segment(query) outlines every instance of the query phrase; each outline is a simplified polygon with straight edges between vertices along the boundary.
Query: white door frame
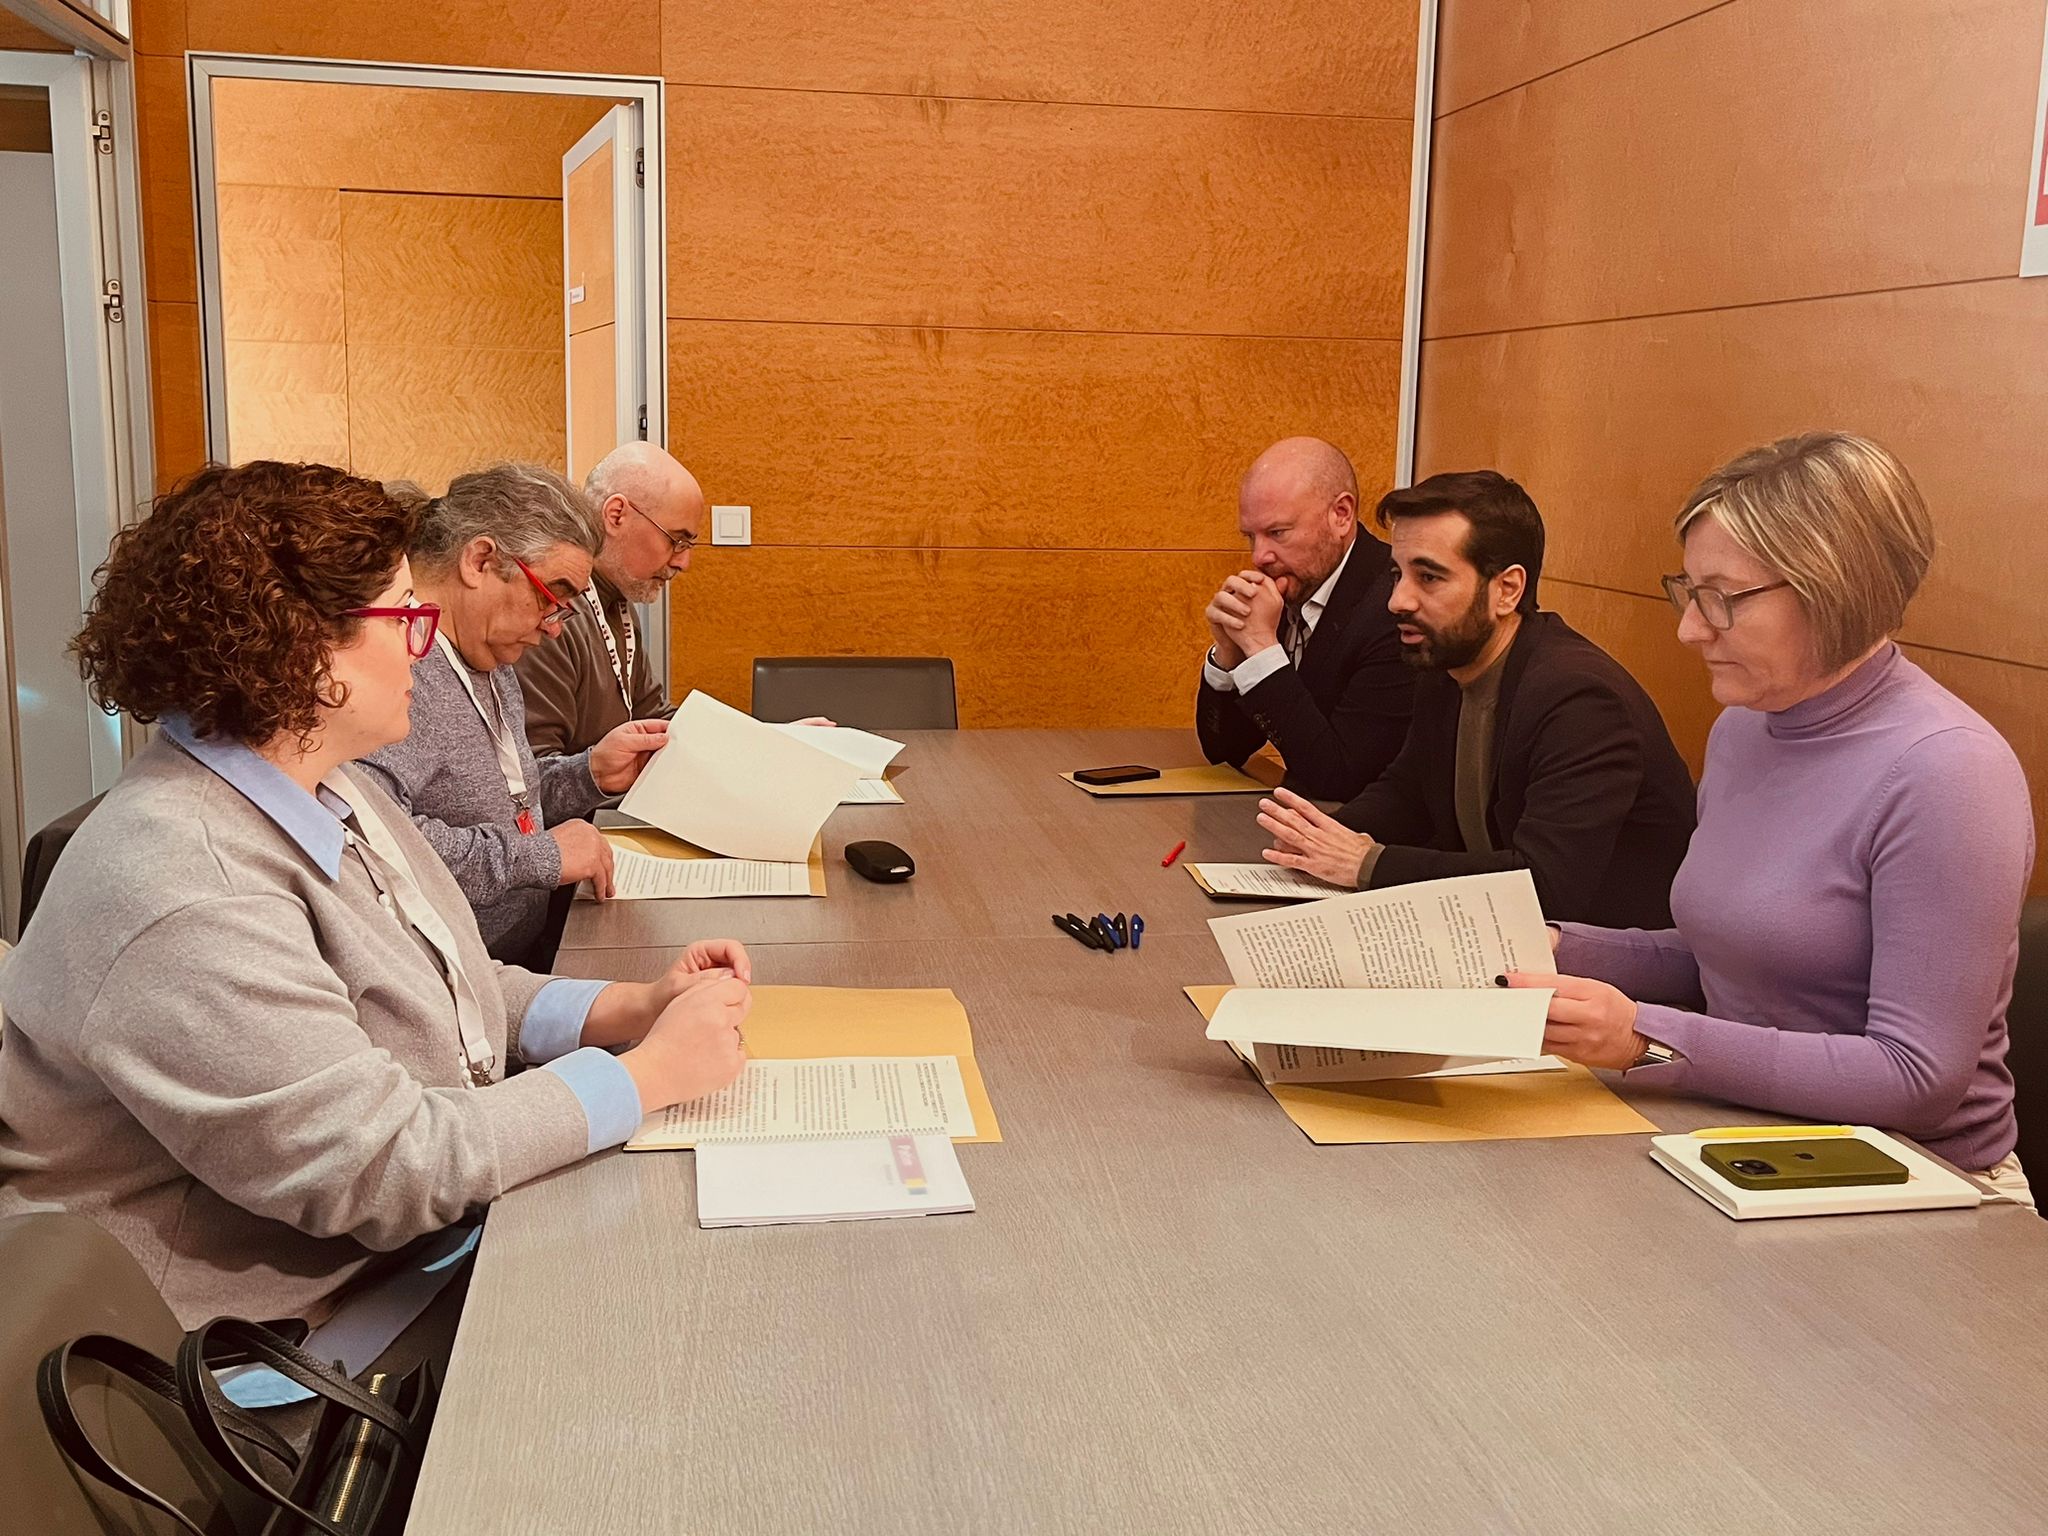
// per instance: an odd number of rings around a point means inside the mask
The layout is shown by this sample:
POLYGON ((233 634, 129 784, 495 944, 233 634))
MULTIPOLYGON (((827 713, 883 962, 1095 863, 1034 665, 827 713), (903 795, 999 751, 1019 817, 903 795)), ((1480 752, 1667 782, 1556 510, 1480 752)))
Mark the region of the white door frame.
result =
MULTIPOLYGON (((187 57, 208 451, 223 462, 229 455, 224 335, 222 320, 217 186, 211 89, 213 80, 229 78, 603 97, 636 105, 639 113, 642 177, 637 300, 640 306, 636 365, 647 416, 647 439, 665 448, 668 436, 666 348, 667 282, 664 156, 665 130, 664 82, 658 78, 192 52, 187 57)), ((668 608, 666 595, 648 610, 653 621, 645 627, 650 662, 665 680, 668 674, 668 608)), ((618 289, 622 315, 628 291, 618 289)), ((621 421, 621 431, 632 431, 633 421, 621 421)))
POLYGON ((1415 107, 1412 137, 1410 204, 1400 371, 1394 486, 1403 489, 1414 482, 1419 412, 1419 387, 1433 138, 1434 92, 1439 24, 1439 0, 1420 0, 1417 39, 1415 107))
MULTIPOLYGON (((81 612, 91 604, 96 569, 105 561, 113 534, 142 515, 153 483, 153 448, 132 66, 78 54, 0 52, 0 82, 40 86, 49 96, 80 584, 81 612)), ((104 792, 117 779, 134 740, 130 723, 90 709, 91 793, 104 792)))

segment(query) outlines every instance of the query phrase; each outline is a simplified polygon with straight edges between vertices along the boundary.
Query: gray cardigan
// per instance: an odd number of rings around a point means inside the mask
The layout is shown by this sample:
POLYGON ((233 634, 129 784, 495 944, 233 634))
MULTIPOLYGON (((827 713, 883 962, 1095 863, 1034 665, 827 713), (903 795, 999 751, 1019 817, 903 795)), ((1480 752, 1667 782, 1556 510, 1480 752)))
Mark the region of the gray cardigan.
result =
POLYGON ((512 666, 469 675, 486 709, 493 689, 517 748, 539 828, 522 835, 489 731, 439 645, 414 667, 410 731, 405 739, 362 760, 379 787, 398 801, 452 873, 470 903, 487 945, 496 956, 522 956, 544 929, 550 895, 561 882, 560 852, 545 827, 588 816, 606 797, 591 778, 588 753, 536 760, 526 736, 523 695, 512 666))
MULTIPOLYGON (((373 1257, 443 1228, 510 1187, 586 1156, 592 1135, 579 1094, 556 1070, 533 1070, 481 1089, 463 1086, 450 990, 425 949, 385 911, 358 860, 344 856, 334 877, 239 790, 165 738, 143 752, 70 842, 20 946, 0 966, 6 1037, 0 1052, 0 1215, 56 1205, 92 1217, 135 1254, 186 1326, 218 1313, 319 1320, 340 1288, 373 1257)), ((455 883, 408 820, 353 771, 400 841, 428 899, 445 914, 483 1003, 486 1028, 502 1061, 519 1051, 518 1026, 547 978, 490 962, 455 883)))

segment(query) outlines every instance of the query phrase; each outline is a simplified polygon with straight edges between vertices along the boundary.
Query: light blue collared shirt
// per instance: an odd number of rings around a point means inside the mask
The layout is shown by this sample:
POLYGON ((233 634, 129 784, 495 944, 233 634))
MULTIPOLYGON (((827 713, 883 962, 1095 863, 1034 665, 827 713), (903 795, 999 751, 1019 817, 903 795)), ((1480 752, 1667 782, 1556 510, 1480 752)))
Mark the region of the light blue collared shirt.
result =
MULTIPOLYGON (((527 1062, 557 1073, 579 1099, 586 1117, 590 1153, 622 1143, 638 1128, 643 1115, 636 1085, 627 1069, 608 1051, 579 1043, 591 1007, 606 981, 557 978, 546 983, 534 997, 521 1023, 520 1054, 527 1062)), ((262 811, 331 881, 338 878, 345 845, 344 822, 351 813, 346 803, 323 786, 311 797, 281 769, 240 742, 197 736, 182 716, 161 721, 163 733, 262 811)))

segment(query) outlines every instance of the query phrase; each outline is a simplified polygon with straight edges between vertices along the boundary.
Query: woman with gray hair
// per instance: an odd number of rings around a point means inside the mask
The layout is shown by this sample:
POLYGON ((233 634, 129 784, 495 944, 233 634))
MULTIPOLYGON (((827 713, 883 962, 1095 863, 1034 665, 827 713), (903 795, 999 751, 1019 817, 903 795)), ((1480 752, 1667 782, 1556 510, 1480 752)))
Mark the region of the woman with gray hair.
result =
POLYGON ((1701 652, 1723 711, 1709 737, 1696 832, 1670 894, 1675 927, 1655 932, 1563 924, 1555 941, 1558 975, 1518 974, 1512 984, 1556 987, 1544 1049, 1593 1066, 1630 1070, 1631 1079, 1771 1111, 1897 1130, 2031 1206, 2019 1159, 2006 1021, 2034 845, 2027 783, 2014 753, 1990 725, 1907 658, 1892 640, 1934 554, 1932 523, 1908 472, 1879 445, 1840 432, 1816 432, 1751 450, 1705 478, 1678 514, 1685 572, 1664 579, 1683 641, 1701 652))
POLYGON ((552 956, 536 952, 547 924, 551 892, 589 879, 600 898, 611 895, 611 847, 587 818, 602 801, 626 789, 667 735, 665 720, 631 721, 612 731, 586 753, 536 760, 526 737, 523 698, 512 663, 570 619, 602 537, 586 497, 562 477, 536 465, 505 463, 458 476, 441 496, 424 500, 410 558, 419 600, 440 605, 441 619, 434 650, 415 670, 410 734, 364 760, 363 766, 404 808, 468 897, 492 957, 545 967, 552 956))

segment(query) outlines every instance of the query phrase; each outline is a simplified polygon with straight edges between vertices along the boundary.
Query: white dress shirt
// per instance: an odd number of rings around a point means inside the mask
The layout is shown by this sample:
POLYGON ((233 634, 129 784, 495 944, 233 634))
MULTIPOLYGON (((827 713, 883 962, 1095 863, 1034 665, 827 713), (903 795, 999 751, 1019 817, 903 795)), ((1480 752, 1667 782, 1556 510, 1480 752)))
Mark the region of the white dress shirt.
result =
MULTIPOLYGON (((1247 657, 1233 669, 1226 671, 1215 664, 1213 648, 1203 662, 1203 679, 1208 686, 1223 691, 1247 692, 1291 662, 1286 648, 1277 642, 1247 657)), ((1356 534, 1332 573, 1301 606, 1295 616, 1300 627, 1303 647, 1313 633, 1356 544, 1356 534)))

